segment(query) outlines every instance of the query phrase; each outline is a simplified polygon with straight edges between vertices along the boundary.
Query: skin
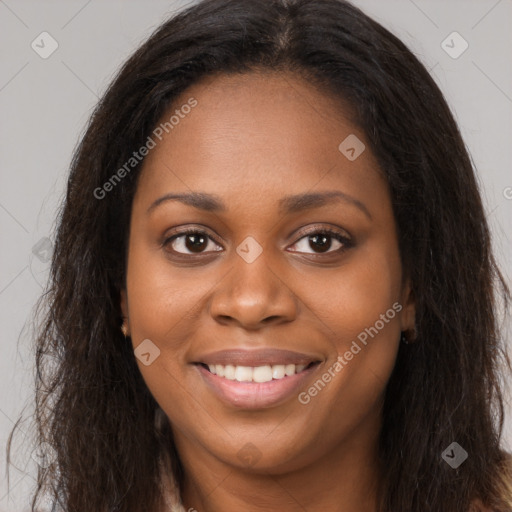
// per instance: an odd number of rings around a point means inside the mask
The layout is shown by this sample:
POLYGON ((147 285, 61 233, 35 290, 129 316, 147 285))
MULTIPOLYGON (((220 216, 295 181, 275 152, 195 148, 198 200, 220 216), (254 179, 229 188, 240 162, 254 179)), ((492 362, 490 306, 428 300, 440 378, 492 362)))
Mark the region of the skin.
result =
POLYGON ((120 300, 134 348, 149 338, 161 352, 149 367, 136 360, 149 389, 170 419, 186 475, 182 499, 186 510, 192 507, 201 512, 339 510, 349 512, 376 511, 376 491, 382 472, 376 461, 384 391, 395 362, 401 331, 414 328, 414 303, 407 279, 403 275, 389 190, 362 131, 351 122, 347 108, 293 74, 254 72, 242 75, 209 77, 185 91, 163 120, 193 96, 199 103, 146 157, 134 199, 131 219, 126 286, 120 300), (306 390, 344 355, 358 335, 377 321, 396 301, 403 307, 308 404, 301 404, 295 394, 275 407, 246 410, 225 404, 205 385, 193 361, 199 354, 227 348, 280 348, 313 354, 321 361, 299 391, 306 390), (367 213, 350 201, 336 201, 291 213, 279 212, 278 203, 285 195, 338 190, 363 204, 367 213), (225 203, 226 211, 208 212, 171 199, 146 212, 153 202, 166 194, 193 192, 213 193, 225 203), (333 237, 327 253, 304 232, 311 227, 336 229, 353 241, 345 247, 333 237), (166 245, 162 242, 186 226, 204 229, 213 238, 195 253, 186 235, 166 245), (367 145, 364 153, 351 162, 337 148, 352 133, 367 145), (249 265, 235 249, 249 235, 262 246, 262 254, 249 265), (260 459, 250 466, 237 455, 250 442, 260 459))

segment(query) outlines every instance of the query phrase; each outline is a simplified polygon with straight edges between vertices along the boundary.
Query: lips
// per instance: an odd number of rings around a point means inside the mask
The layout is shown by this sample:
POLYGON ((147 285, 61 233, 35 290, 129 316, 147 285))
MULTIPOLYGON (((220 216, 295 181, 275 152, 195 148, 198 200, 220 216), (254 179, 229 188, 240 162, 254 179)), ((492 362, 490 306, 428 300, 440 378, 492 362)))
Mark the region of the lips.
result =
POLYGON ((274 406, 292 397, 302 385, 305 379, 314 372, 323 359, 317 355, 301 353, 279 349, 266 349, 250 350, 234 349, 209 353, 198 357, 194 364, 207 387, 224 402, 232 406, 251 409, 274 406))
POLYGON ((227 365, 251 367, 282 365, 303 365, 307 366, 312 363, 323 359, 316 355, 302 353, 280 349, 268 349, 246 350, 241 349, 223 350, 198 356, 194 362, 198 364, 202 363, 208 366, 219 365, 225 366, 227 365))

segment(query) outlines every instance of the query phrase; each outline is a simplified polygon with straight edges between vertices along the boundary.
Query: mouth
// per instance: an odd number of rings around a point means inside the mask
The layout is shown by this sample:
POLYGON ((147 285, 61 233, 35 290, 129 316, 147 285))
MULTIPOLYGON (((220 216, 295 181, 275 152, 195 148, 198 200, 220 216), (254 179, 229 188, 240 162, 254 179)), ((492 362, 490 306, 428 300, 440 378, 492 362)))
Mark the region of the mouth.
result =
POLYGON ((278 406, 297 397, 300 391, 315 374, 324 360, 317 355, 300 353, 279 349, 268 349, 246 350, 238 349, 221 351, 198 356, 195 361, 191 361, 199 376, 198 386, 202 385, 218 399, 227 406, 232 408, 257 410, 278 406))

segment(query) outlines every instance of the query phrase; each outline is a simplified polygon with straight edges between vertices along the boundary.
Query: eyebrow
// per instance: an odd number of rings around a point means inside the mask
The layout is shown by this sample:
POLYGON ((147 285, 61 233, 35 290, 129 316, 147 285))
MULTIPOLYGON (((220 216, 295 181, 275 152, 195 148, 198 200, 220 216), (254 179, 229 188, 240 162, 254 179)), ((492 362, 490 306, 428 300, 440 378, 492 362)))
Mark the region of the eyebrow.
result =
POLYGON ((226 211, 226 208, 221 199, 216 195, 199 192, 191 192, 189 193, 169 193, 159 198, 151 204, 147 211, 148 214, 161 204, 171 200, 175 200, 187 205, 210 212, 215 212, 226 211))
POLYGON ((280 213, 295 213, 295 212, 318 207, 331 203, 340 201, 351 204, 359 209, 370 219, 373 219, 369 211, 363 203, 357 199, 340 191, 323 191, 325 192, 308 193, 286 196, 279 201, 279 207, 280 213))
MULTIPOLYGON (((278 204, 279 208, 279 214, 288 214, 319 207, 332 203, 340 201, 351 204, 359 209, 370 219, 372 219, 371 214, 363 203, 357 199, 340 191, 322 191, 324 192, 306 193, 286 196, 279 200, 278 204)), ((148 214, 160 205, 168 201, 175 200, 198 209, 210 212, 223 212, 227 211, 227 207, 218 196, 212 194, 200 192, 191 192, 189 193, 170 193, 163 196, 154 201, 147 210, 148 214)))

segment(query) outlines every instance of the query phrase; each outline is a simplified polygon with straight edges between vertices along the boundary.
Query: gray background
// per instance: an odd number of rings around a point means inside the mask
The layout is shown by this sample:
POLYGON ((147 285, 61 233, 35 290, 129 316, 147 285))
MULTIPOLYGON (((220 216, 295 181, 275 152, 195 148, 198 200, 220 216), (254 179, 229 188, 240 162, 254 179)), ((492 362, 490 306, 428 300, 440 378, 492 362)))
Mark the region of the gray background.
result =
MULTIPOLYGON (((0 315, 2 330, 0 361, 0 448, 3 452, 8 433, 25 406, 25 417, 31 413, 33 359, 30 344, 30 313, 42 289, 48 265, 47 258, 57 205, 62 199, 71 155, 93 107, 120 65, 166 16, 181 8, 186 2, 158 1, 42 1, 0 0, 0 44, 2 59, 0 74, 0 170, 1 176, 0 199, 1 264, 0 269, 0 315), (45 60, 30 47, 33 40, 43 46, 38 36, 46 30, 58 43, 58 49, 45 60)), ((512 184, 511 162, 512 59, 511 0, 399 0, 387 1, 354 0, 356 4, 401 38, 430 70, 451 105, 478 170, 486 207, 493 232, 495 251, 509 283, 512 267, 512 184), (456 59, 449 56, 440 44, 455 30, 469 43, 468 49, 456 59)), ((28 495, 33 484, 36 465, 28 440, 18 450, 14 460, 20 469, 11 471, 11 494, 6 496, 5 464, 0 464, 0 511, 28 511, 28 495)), ((504 444, 510 451, 512 443, 512 411, 509 405, 504 444)), ((447 40, 451 53, 461 50, 463 42, 455 37, 447 40)), ((24 423, 22 429, 30 440, 29 423, 24 423)), ((45 50, 50 48, 50 39, 45 39, 45 50)))

